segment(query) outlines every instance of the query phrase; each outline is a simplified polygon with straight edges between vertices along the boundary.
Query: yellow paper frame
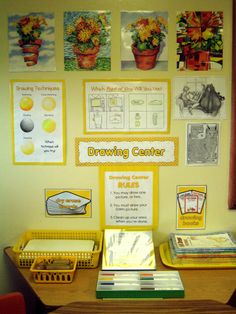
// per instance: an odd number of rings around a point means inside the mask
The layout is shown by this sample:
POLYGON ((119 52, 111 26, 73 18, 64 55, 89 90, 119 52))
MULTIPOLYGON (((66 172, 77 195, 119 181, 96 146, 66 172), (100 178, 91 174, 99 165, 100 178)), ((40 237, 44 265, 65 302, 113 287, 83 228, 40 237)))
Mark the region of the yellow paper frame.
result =
POLYGON ((108 166, 110 167, 105 166, 99 167, 99 176, 100 198, 100 214, 101 212, 100 220, 102 229, 109 228, 120 228, 140 230, 145 230, 156 229, 158 224, 158 178, 159 168, 154 166, 148 166, 143 166, 108 166), (132 225, 134 226, 123 224, 119 224, 114 225, 106 224, 106 215, 105 192, 105 172, 127 172, 129 171, 134 172, 140 172, 151 171, 153 175, 153 180, 152 193, 153 197, 152 208, 152 224, 148 225, 132 225))
POLYGON ((65 109, 66 104, 65 87, 65 81, 63 80, 42 80, 38 79, 34 80, 29 80, 14 79, 10 80, 11 105, 12 125, 12 156, 13 164, 18 165, 44 165, 42 164, 51 165, 65 165, 66 163, 66 107, 65 109), (62 112, 62 161, 58 161, 54 162, 50 161, 49 162, 41 161, 32 161, 28 162, 16 161, 15 154, 15 150, 14 119, 14 84, 16 84, 17 83, 61 83, 61 95, 62 104, 61 108, 62 112))
POLYGON ((84 122, 83 120, 84 126, 84 134, 131 134, 129 133, 136 134, 144 134, 142 133, 149 134, 168 134, 170 131, 170 121, 171 99, 171 86, 170 79, 141 79, 137 80, 131 79, 99 79, 95 80, 83 80, 83 98, 84 122), (118 130, 120 131, 113 131, 115 130, 105 132, 100 130, 101 131, 88 131, 87 128, 87 123, 88 115, 86 101, 87 96, 86 91, 86 84, 89 83, 98 83, 96 82, 113 83, 122 83, 127 82, 146 83, 151 82, 156 83, 160 82, 161 83, 167 83, 167 96, 166 94, 167 100, 167 105, 166 112, 167 110, 166 125, 166 130, 154 130, 150 131, 142 130, 139 131, 131 130, 124 129, 124 131, 118 130))

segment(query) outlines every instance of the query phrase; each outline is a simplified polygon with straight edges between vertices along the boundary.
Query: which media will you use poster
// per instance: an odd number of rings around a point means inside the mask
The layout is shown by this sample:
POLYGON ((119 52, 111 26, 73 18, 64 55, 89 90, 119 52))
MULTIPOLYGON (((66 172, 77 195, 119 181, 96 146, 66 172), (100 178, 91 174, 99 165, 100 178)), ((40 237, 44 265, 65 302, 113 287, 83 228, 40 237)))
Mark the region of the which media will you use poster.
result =
POLYGON ((150 228, 157 224, 157 203, 158 198, 157 177, 157 168, 148 166, 131 166, 123 167, 101 167, 100 171, 101 203, 101 207, 103 210, 103 223, 105 227, 139 227, 150 228))
POLYGON ((194 123, 192 124, 187 124, 187 144, 186 159, 187 165, 217 165, 219 161, 219 123, 194 123))
POLYGON ((184 119, 188 120, 193 119, 224 119, 226 116, 226 110, 225 106, 226 100, 226 94, 225 87, 226 83, 224 77, 189 77, 186 76, 182 77, 176 77, 174 80, 173 98, 173 103, 174 119, 184 119))
POLYGON ((65 163, 65 126, 64 81, 33 81, 11 80, 11 93, 13 128, 13 160, 15 164, 61 164, 65 163))
POLYGON ((169 132, 169 119, 170 113, 169 109, 170 103, 170 80, 144 80, 138 81, 132 80, 122 80, 90 81, 84 80, 84 105, 86 117, 85 133, 144 132, 161 132, 165 133, 169 132))
POLYGON ((206 205, 206 195, 207 189, 205 185, 201 186, 177 186, 177 229, 205 229, 206 205))
POLYGON ((16 13, 8 16, 8 22, 9 55, 9 70, 13 72, 22 72, 26 71, 30 72, 37 71, 56 71, 55 60, 55 21, 53 13, 43 12, 30 12, 28 13, 16 13))

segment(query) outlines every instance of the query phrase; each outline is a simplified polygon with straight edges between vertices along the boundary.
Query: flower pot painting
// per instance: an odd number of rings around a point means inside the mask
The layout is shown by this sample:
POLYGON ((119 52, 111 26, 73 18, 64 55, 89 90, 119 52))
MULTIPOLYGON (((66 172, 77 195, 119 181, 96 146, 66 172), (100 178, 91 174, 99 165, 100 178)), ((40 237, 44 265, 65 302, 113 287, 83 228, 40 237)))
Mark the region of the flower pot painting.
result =
POLYGON ((156 64, 157 56, 158 53, 160 49, 160 47, 158 46, 152 49, 146 49, 142 51, 141 51, 134 45, 132 45, 132 50, 137 68, 138 68, 142 70, 148 70, 154 68, 156 64))
POLYGON ((9 39, 9 69, 13 71, 55 71, 55 60, 54 45, 55 47, 54 32, 55 28, 54 23, 54 13, 35 12, 25 14, 16 14, 8 17, 8 27, 9 31, 8 35, 9 39))
POLYGON ((64 27, 65 31, 64 38, 64 52, 65 70, 110 70, 110 12, 106 11, 101 12, 99 11, 89 11, 87 12, 65 12, 64 17, 64 27))
POLYGON ((38 63, 38 61, 39 51, 42 44, 42 40, 40 38, 42 31, 43 28, 47 26, 46 20, 42 17, 30 15, 28 16, 22 16, 17 23, 16 30, 17 28, 17 33, 19 34, 20 38, 18 41, 18 45, 22 48, 22 52, 24 60, 26 64, 26 66, 33 66, 38 63))
POLYGON ((92 48, 89 48, 84 51, 81 51, 76 45, 73 47, 73 51, 75 55, 77 60, 77 64, 79 68, 87 69, 91 69, 95 68, 97 59, 97 56, 99 52, 99 46, 96 46, 92 48))
POLYGON ((177 68, 180 70, 204 71, 213 70, 221 70, 223 66, 223 12, 218 12, 204 11, 200 12, 191 11, 182 12, 177 14, 177 57, 178 55, 177 68))
MULTIPOLYGON (((156 68, 157 64, 159 63, 159 59, 163 52, 164 48, 166 48, 166 37, 168 29, 167 18, 167 13, 147 12, 122 12, 121 18, 122 28, 122 32, 121 32, 123 47, 122 56, 123 64, 127 63, 125 60, 131 59, 129 60, 134 63, 134 68, 141 70, 150 70, 156 68), (125 51, 126 47, 129 47, 130 52, 128 57, 128 52, 125 51)), ((121 67, 125 69, 125 65, 121 67)))

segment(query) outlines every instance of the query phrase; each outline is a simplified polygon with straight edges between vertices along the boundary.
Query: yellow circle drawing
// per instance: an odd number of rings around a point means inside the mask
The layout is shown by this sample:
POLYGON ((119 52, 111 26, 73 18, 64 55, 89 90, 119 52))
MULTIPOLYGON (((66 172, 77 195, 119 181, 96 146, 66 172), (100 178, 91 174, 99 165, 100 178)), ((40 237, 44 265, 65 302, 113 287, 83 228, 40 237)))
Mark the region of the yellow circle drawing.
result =
POLYGON ((20 101, 20 108, 25 111, 28 111, 32 109, 33 105, 33 101, 30 97, 24 96, 26 97, 22 97, 20 101))
POLYGON ((48 97, 44 97, 41 104, 42 104, 42 108, 47 111, 52 111, 54 110, 56 106, 56 102, 54 98, 49 96, 48 97))
POLYGON ((51 132, 55 131, 56 127, 56 122, 52 119, 47 119, 43 121, 42 126, 42 127, 44 130, 45 131, 49 133, 53 133, 51 132))
POLYGON ((21 150, 23 154, 28 155, 30 155, 34 153, 34 145, 32 141, 28 141, 26 142, 21 146, 21 150))

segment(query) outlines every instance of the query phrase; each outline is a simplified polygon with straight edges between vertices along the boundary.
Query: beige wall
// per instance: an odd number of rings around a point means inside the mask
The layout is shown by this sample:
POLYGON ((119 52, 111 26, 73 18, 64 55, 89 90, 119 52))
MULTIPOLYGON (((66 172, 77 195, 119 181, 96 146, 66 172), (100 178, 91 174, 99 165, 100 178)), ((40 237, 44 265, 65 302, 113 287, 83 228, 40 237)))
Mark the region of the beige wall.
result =
MULTIPOLYGON (((176 186, 189 184, 206 185, 208 190, 207 203, 206 231, 228 230, 236 232, 236 211, 228 210, 227 204, 230 132, 231 52, 232 0, 210 0, 159 0, 137 1, 127 0, 98 0, 76 1, 70 0, 30 1, 0 0, 0 58, 1 62, 0 87, 0 198, 0 239, 1 251, 5 246, 13 245, 18 237, 27 229, 99 229, 99 200, 98 167, 75 167, 74 152, 74 137, 83 137, 82 79, 104 79, 111 78, 150 79, 165 78, 172 79, 179 74, 175 69, 175 15, 177 10, 224 10, 224 69, 219 75, 224 75, 227 79, 227 118, 220 121, 220 162, 219 166, 203 167, 186 167, 185 162, 185 139, 186 121, 175 120, 171 119, 171 131, 169 135, 179 137, 179 165, 175 167, 163 167, 159 169, 159 218, 158 227, 155 231, 155 239, 156 245, 166 239, 169 233, 176 230, 176 186), (9 79, 64 79, 66 84, 67 156, 67 162, 65 166, 42 166, 30 165, 26 166, 12 165, 12 144, 11 115, 9 85, 9 79), (63 12, 71 10, 96 10, 99 9, 112 10, 112 70, 108 72, 63 72, 63 12), (119 47, 120 35, 120 10, 152 10, 169 12, 169 70, 165 72, 147 71, 142 72, 120 71, 120 51, 119 47), (8 50, 7 15, 13 13, 31 11, 55 11, 56 25, 56 72, 18 73, 9 73, 8 68, 8 50), (44 188, 67 188, 92 189, 93 201, 93 214, 91 219, 59 218, 49 218, 45 216, 44 193, 44 188)), ((0 253, 0 292, 8 291, 8 272, 2 253, 0 253)), ((213 72, 206 75, 218 75, 213 72)))

